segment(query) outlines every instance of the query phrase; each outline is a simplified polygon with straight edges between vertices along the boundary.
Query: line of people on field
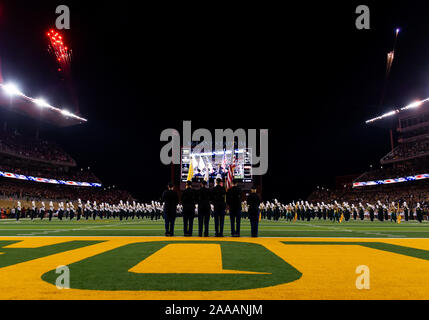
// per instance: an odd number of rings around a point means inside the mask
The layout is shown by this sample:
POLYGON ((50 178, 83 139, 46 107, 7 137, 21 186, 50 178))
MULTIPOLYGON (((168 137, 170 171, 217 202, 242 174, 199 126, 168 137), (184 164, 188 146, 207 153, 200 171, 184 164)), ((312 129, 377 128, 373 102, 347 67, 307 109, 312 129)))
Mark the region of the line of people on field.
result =
MULTIPOLYGON (((175 223, 179 208, 183 217, 184 233, 186 237, 192 236, 193 232, 193 225, 196 213, 198 217, 198 236, 208 237, 209 233, 209 223, 212 212, 215 224, 215 237, 224 237, 224 224, 226 212, 228 208, 230 219, 232 237, 240 237, 240 229, 243 206, 243 193, 236 180, 232 180, 232 186, 227 190, 224 188, 222 179, 218 178, 215 182, 216 185, 211 189, 207 188, 207 181, 202 181, 198 190, 193 189, 192 182, 188 180, 185 190, 182 192, 179 205, 179 197, 172 184, 168 184, 168 189, 163 193, 162 197, 165 225, 165 236, 173 236, 175 223)), ((251 193, 247 195, 246 204, 247 213, 251 226, 251 237, 258 237, 259 212, 260 200, 256 192, 256 187, 252 187, 251 193)))
MULTIPOLYGON (((47 207, 43 201, 38 207, 33 200, 30 206, 25 212, 25 216, 32 220, 37 219, 43 220, 46 217, 50 222, 55 216, 60 220, 72 220, 75 218, 79 220, 83 219, 87 220, 91 219, 95 220, 97 218, 102 219, 119 218, 121 221, 136 218, 156 220, 161 219, 162 213, 162 204, 158 202, 152 201, 152 203, 141 204, 134 201, 131 203, 128 201, 124 202, 120 200, 119 204, 100 203, 87 201, 86 203, 82 203, 81 199, 78 199, 76 207, 73 202, 61 202, 54 204, 51 200, 47 207)), ((21 202, 18 200, 16 208, 13 208, 13 213, 17 221, 23 216, 21 202)))
POLYGON ((425 216, 425 212, 419 202, 415 208, 410 208, 406 202, 401 204, 393 202, 389 204, 378 201, 374 204, 366 203, 364 206, 361 202, 357 205, 344 202, 341 204, 336 201, 326 204, 323 202, 315 204, 302 201, 289 203, 285 205, 275 200, 272 202, 260 203, 261 218, 264 219, 277 221, 282 218, 288 221, 293 221, 297 220, 306 221, 310 221, 314 219, 325 220, 329 220, 333 222, 339 222, 353 220, 363 220, 368 219, 372 221, 376 220, 381 221, 387 221, 398 222, 403 218, 407 221, 415 219, 422 224, 425 216))

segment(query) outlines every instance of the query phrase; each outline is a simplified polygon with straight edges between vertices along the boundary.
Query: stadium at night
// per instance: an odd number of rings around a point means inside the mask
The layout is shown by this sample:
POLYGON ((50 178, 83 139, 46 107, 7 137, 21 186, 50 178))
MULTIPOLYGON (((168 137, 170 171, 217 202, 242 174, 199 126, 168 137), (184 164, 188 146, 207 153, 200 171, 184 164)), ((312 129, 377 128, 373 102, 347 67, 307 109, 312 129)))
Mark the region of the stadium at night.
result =
POLYGON ((193 13, 191 9, 141 3, 142 11, 130 4, 100 5, 93 3, 25 3, 8 1, 0 3, 0 301, 44 300, 55 305, 64 301, 68 313, 78 316, 90 314, 79 304, 93 300, 92 312, 124 311, 135 306, 143 318, 205 318, 213 315, 275 318, 292 309, 306 315, 308 308, 320 316, 322 306, 311 303, 321 299, 328 303, 329 317, 335 314, 334 301, 352 301, 364 309, 368 300, 429 300, 429 98, 429 27, 426 4, 364 5, 357 3, 298 5, 286 22, 283 9, 243 6, 238 11, 220 6, 193 13), (291 303, 305 299, 307 308, 291 303), (123 300, 139 300, 134 305, 123 300))

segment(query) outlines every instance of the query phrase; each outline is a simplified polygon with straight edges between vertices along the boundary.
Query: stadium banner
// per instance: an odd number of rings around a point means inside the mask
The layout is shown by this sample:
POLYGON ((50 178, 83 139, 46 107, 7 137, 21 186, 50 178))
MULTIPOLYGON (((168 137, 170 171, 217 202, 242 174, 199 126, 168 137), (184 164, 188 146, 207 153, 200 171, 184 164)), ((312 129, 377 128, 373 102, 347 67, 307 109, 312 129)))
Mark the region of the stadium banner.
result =
POLYGON ((429 174, 421 174, 419 175, 392 179, 382 180, 363 182, 357 182, 353 183, 353 188, 380 185, 384 185, 400 183, 416 181, 428 179, 429 178, 429 174))
POLYGON ((42 183, 46 183, 64 185, 76 186, 85 187, 99 187, 103 186, 99 183, 80 182, 72 181, 59 180, 53 179, 28 176, 6 172, 0 171, 0 177, 10 178, 15 179, 24 180, 42 183))

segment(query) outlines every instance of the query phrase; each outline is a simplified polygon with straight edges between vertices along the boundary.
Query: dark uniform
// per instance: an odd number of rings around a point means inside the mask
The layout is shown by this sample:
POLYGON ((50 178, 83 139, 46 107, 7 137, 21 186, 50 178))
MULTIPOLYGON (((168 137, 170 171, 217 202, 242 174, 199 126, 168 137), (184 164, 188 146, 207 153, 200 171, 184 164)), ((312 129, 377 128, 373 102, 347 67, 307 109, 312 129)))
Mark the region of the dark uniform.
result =
POLYGON ((240 235, 241 210, 241 205, 242 193, 241 189, 237 186, 233 186, 228 190, 227 195, 227 203, 229 207, 231 224, 231 235, 234 237, 239 237, 240 235))
POLYGON ((218 237, 223 237, 224 222, 225 216, 226 205, 225 201, 226 191, 224 187, 218 184, 212 190, 212 201, 214 208, 215 231, 215 236, 218 237))
POLYGON ((193 223, 195 215, 195 200, 196 202, 195 191, 191 188, 186 188, 182 193, 181 197, 181 201, 183 208, 183 215, 184 231, 184 235, 187 236, 192 236, 193 230, 193 223))
POLYGON ((177 205, 179 201, 177 193, 173 190, 165 190, 162 196, 162 201, 164 202, 164 206, 163 210, 165 223, 165 235, 168 236, 173 236, 174 234, 174 224, 175 222, 177 205))
POLYGON ((198 191, 198 221, 199 229, 198 227, 199 236, 202 237, 204 233, 204 237, 208 237, 209 233, 209 229, 210 211, 211 210, 210 201, 211 194, 209 189, 203 186, 198 191))
POLYGON ((251 226, 251 236, 253 237, 257 237, 258 235, 259 212, 259 208, 260 202, 259 196, 255 193, 254 194, 253 192, 248 195, 247 199, 249 218, 251 226))

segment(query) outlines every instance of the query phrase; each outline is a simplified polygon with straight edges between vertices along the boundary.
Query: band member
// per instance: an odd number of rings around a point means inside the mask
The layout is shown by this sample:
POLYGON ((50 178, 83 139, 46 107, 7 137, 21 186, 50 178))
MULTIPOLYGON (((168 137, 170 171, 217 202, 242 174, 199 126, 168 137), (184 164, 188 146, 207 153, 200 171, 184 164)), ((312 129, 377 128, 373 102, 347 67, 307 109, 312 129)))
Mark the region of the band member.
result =
POLYGON ((64 211, 64 206, 63 202, 60 202, 58 206, 58 219, 61 220, 62 220, 64 211))
POLYGON ((363 203, 359 203, 359 217, 362 222, 364 219, 364 208, 362 204, 363 203))
POLYGON ((375 213, 374 215, 375 209, 374 209, 375 207, 374 206, 367 203, 368 209, 369 214, 371 222, 375 221, 374 220, 374 217, 375 213))
POLYGON ((88 220, 92 212, 92 210, 91 205, 89 200, 88 199, 85 205, 84 212, 86 221, 87 220, 88 220))
POLYGON ((82 199, 78 199, 78 203, 77 216, 77 220, 79 221, 83 213, 83 206, 81 200, 82 199))
POLYGON ((75 208, 73 203, 71 202, 68 203, 69 207, 70 212, 69 210, 70 217, 69 215, 70 219, 70 220, 74 220, 73 219, 75 215, 75 208))
POLYGON ((40 219, 43 220, 45 213, 45 204, 42 200, 41 204, 40 213, 40 219))
POLYGON ((409 210, 408 206, 406 202, 404 202, 403 206, 404 216, 406 221, 409 221, 409 210))
POLYGON ((36 206, 35 201, 32 201, 32 206, 30 216, 31 220, 33 221, 33 220, 36 215, 36 210, 37 210, 36 206))
POLYGON ((49 217, 49 221, 51 221, 53 216, 54 210, 54 205, 52 201, 50 201, 49 206, 49 212, 48 210, 49 217))
POLYGON ((21 214, 21 203, 19 200, 17 203, 16 213, 15 211, 16 217, 16 221, 19 221, 21 214))
POLYGON ((165 232, 165 236, 174 236, 174 225, 176 217, 176 211, 177 205, 179 201, 177 193, 174 190, 174 184, 170 183, 167 190, 163 192, 162 199, 164 203, 164 208, 165 232))
POLYGON ((423 217, 423 211, 421 207, 420 208, 420 203, 417 203, 416 212, 417 219, 419 223, 422 223, 423 217))

